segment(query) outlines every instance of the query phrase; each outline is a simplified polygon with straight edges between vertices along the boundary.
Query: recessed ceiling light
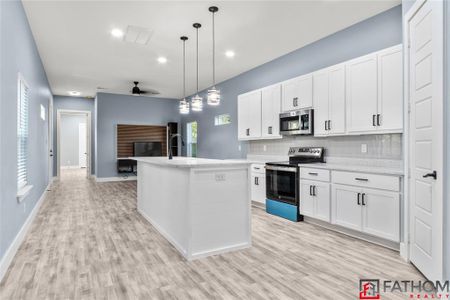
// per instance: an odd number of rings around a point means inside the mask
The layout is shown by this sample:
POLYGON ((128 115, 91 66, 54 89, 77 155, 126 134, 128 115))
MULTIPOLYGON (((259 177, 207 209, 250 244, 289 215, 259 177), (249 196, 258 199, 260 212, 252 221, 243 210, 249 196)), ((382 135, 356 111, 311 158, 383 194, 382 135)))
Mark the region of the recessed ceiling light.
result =
POLYGON ((225 55, 230 58, 234 57, 235 56, 235 52, 230 50, 229 50, 225 52, 225 55))
POLYGON ((77 96, 81 95, 81 93, 77 91, 69 91, 68 93, 72 96, 77 96))
POLYGON ((165 57, 158 57, 157 61, 162 64, 163 64, 167 62, 167 58, 165 57))
POLYGON ((111 35, 116 38, 120 38, 123 37, 124 33, 121 29, 117 28, 115 28, 111 30, 111 35))

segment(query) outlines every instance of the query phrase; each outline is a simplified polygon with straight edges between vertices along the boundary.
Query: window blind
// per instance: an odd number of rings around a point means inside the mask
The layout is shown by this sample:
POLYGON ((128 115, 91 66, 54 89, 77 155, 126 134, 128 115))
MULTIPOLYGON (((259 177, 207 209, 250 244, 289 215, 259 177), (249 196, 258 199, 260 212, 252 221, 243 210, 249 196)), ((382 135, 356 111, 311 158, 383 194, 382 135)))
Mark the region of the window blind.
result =
POLYGON ((27 185, 27 163, 28 153, 29 117, 29 88, 23 78, 19 75, 18 92, 17 127, 17 180, 18 190, 19 190, 27 185))

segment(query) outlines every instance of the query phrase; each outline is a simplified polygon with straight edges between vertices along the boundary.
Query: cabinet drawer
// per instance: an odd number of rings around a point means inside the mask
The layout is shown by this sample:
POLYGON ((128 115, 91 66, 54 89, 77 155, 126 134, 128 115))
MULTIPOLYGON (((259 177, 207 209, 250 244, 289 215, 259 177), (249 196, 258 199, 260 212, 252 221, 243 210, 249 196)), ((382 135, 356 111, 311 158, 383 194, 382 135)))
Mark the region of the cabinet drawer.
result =
POLYGON ((400 191, 400 181, 399 177, 393 176, 373 174, 360 173, 339 171, 332 171, 332 182, 335 183, 349 185, 364 187, 379 189, 394 191, 400 191))
POLYGON ((251 167, 251 172, 253 173, 257 173, 264 174, 265 172, 265 165, 263 164, 252 164, 251 167))
POLYGON ((329 182, 330 180, 330 171, 325 169, 321 169, 307 168, 301 167, 300 170, 300 178, 305 179, 323 181, 329 182))

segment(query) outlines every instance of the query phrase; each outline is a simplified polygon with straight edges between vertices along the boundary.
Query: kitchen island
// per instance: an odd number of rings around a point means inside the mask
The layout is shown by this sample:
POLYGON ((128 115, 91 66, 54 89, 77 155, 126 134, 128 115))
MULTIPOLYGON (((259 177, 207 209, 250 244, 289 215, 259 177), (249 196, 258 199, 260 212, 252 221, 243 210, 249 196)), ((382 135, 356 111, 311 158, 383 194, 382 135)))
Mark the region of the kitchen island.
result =
POLYGON ((166 157, 131 157, 137 161, 137 210, 145 218, 188 260, 245 248, 251 247, 251 212, 249 168, 250 163, 242 160, 223 160, 196 158, 174 157, 172 161, 166 157))

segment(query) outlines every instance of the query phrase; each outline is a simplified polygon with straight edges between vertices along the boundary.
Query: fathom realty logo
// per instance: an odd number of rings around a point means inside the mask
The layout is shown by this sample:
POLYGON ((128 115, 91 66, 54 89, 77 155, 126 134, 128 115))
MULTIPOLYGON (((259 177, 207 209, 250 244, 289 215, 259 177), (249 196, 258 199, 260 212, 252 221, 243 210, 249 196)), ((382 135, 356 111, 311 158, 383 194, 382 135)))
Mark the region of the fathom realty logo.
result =
POLYGON ((380 280, 376 279, 360 279, 360 283, 359 288, 360 292, 359 293, 359 299, 362 300, 380 299, 380 280))

